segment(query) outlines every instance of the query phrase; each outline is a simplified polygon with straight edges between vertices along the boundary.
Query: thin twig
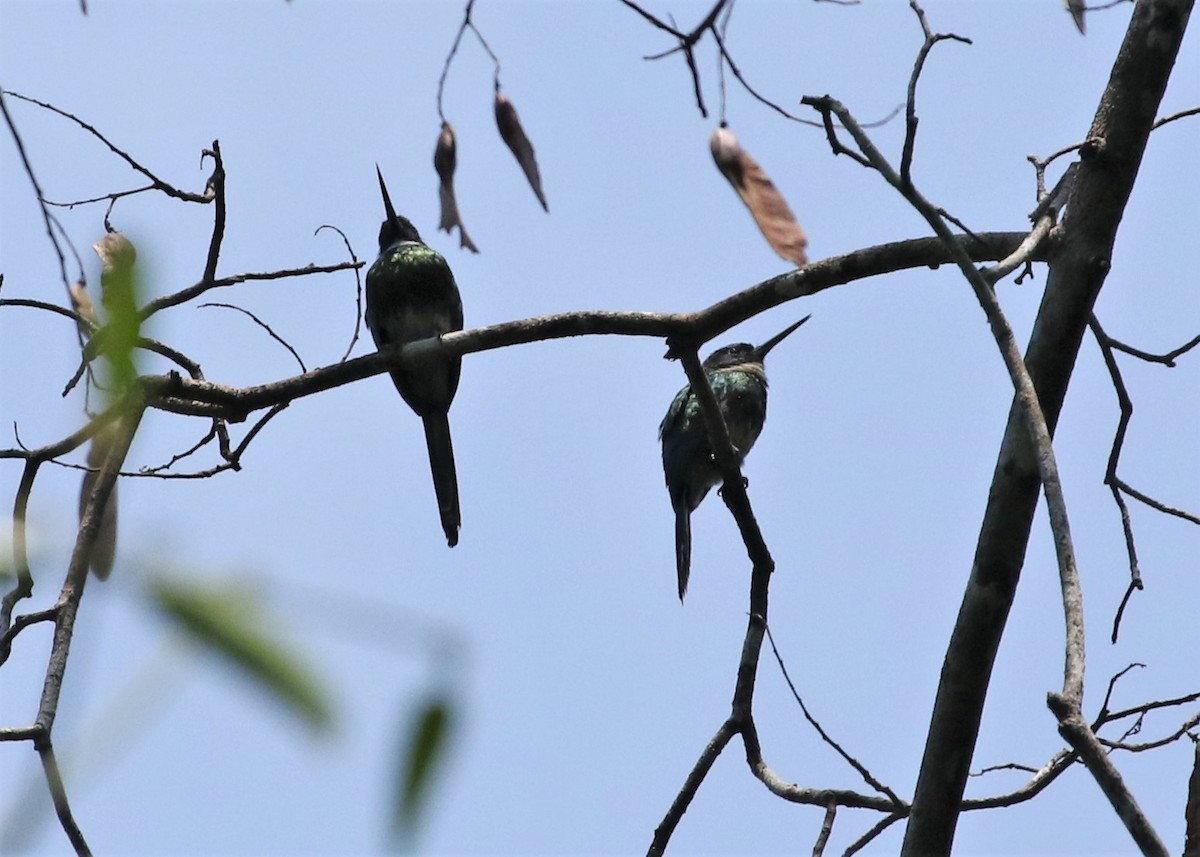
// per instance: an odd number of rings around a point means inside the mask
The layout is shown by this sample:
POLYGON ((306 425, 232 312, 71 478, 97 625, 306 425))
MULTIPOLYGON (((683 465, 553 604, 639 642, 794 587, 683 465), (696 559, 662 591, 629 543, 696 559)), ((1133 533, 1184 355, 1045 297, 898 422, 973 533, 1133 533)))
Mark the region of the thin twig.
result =
POLYGON ((1200 115, 1200 107, 1194 107, 1188 109, 1182 110, 1156 120, 1152 126, 1152 130, 1156 130, 1165 125, 1183 118, 1196 115, 1200 115))
POLYGON ((174 454, 168 461, 160 465, 142 468, 135 474, 122 472, 121 476, 132 475, 149 475, 158 474, 168 470, 181 460, 189 457, 194 454, 217 438, 217 426, 221 423, 217 420, 213 420, 209 428, 203 437, 190 447, 182 452, 174 454))
POLYGON ((815 718, 811 715, 794 684, 773 638, 769 625, 766 630, 768 642, 787 685, 807 721, 815 728, 822 740, 832 748, 850 765, 854 768, 869 786, 888 797, 898 805, 904 804, 894 791, 874 777, 867 768, 845 750, 839 743, 832 739, 815 718))
POLYGON ((72 845, 78 857, 90 857, 91 851, 75 819, 71 809, 57 761, 49 735, 46 734, 39 739, 35 739, 35 745, 41 759, 48 787, 59 822, 72 845))
POLYGON ((1110 340, 1093 312, 1089 316, 1088 324, 1098 345, 1118 399, 1120 415, 1111 446, 1104 479, 1105 484, 1109 486, 1120 515, 1126 547, 1131 580, 1128 588, 1114 616, 1110 642, 1117 643, 1121 619, 1132 592, 1144 587, 1138 562, 1130 513, 1118 485, 1117 470, 1127 430, 1133 411, 1133 405, 1114 355, 1110 340))
MULTIPOLYGON (((0 603, 0 631, 7 635, 10 628, 12 613, 19 601, 32 595, 34 585, 29 563, 26 524, 28 503, 41 460, 27 458, 15 496, 13 510, 13 550, 16 581, 12 589, 7 592, 0 603)), ((0 652, 0 665, 7 659, 10 649, 6 648, 0 652)))
POLYGON ((1197 713, 1183 722, 1175 731, 1161 738, 1151 741, 1134 744, 1130 744, 1123 741, 1113 741, 1103 738, 1099 738, 1100 743, 1111 749, 1132 752, 1142 752, 1158 748, 1175 742, 1200 724, 1200 713, 1197 713))
POLYGON ((666 848, 673 833, 683 816, 708 772, 737 730, 730 720, 726 720, 706 746, 685 780, 684 784, 665 816, 656 828, 650 845, 647 852, 648 857, 657 857, 665 853, 666 848))
POLYGON ((1169 368, 1173 368, 1177 365, 1175 359, 1194 348, 1200 344, 1200 334, 1186 343, 1176 348, 1162 354, 1154 354, 1128 345, 1111 337, 1107 338, 1108 343, 1115 349, 1145 361, 1164 364, 1169 368))
POLYGON ((1119 680, 1134 669, 1145 668, 1145 664, 1138 662, 1132 662, 1116 673, 1110 678, 1104 699, 1101 704, 1100 711, 1096 719, 1093 723, 1093 730, 1099 729, 1102 724, 1108 720, 1109 714, 1109 707, 1112 695, 1119 680))
POLYGON ((884 817, 861 836, 847 847, 843 853, 843 857, 851 857, 862 849, 881 834, 894 823, 907 816, 897 812, 884 817))
POLYGON ((158 188, 154 183, 140 187, 124 191, 113 192, 95 197, 77 200, 63 201, 43 200, 47 206, 72 209, 76 207, 106 201, 112 203, 119 199, 156 190, 158 188))
MULTIPOLYGON (((1115 614, 1111 637, 1113 644, 1117 641, 1121 619, 1133 592, 1144 588, 1138 561, 1129 509, 1123 497, 1127 494, 1161 512, 1199 524, 1200 517, 1164 504, 1134 489, 1121 479, 1118 473, 1119 461, 1133 412, 1133 404, 1113 351, 1120 350, 1133 354, 1137 350, 1116 341, 1104 330, 1095 314, 1090 313, 1088 324, 1097 343, 1117 396, 1120 414, 1109 454, 1104 481, 1109 487, 1120 514, 1131 576, 1131 581, 1115 614)), ((1173 367, 1175 358, 1189 350, 1200 342, 1198 338, 1164 355, 1151 355, 1144 352, 1137 352, 1134 356, 1173 367)))
POLYGON ((44 194, 34 172, 22 139, 10 114, 4 96, 8 95, 23 98, 15 93, 0 88, 0 109, 12 137, 27 176, 33 188, 43 219, 46 231, 58 259, 61 279, 65 289, 69 295, 70 288, 66 268, 65 255, 55 235, 51 222, 51 216, 44 201, 44 194))
POLYGON ((1014 770, 1034 774, 1038 773, 1038 769, 1032 766, 1014 762, 1005 763, 986 766, 978 771, 972 771, 968 776, 975 777, 980 777, 988 773, 1007 770, 1014 770))
POLYGON ((345 361, 349 357, 360 336, 363 314, 363 287, 360 275, 359 261, 346 234, 340 228, 326 223, 315 230, 314 235, 318 234, 321 230, 328 229, 337 233, 341 238, 353 265, 356 282, 356 307, 354 331, 346 350, 340 360, 345 361))
POLYGON ((823 857, 825 847, 831 834, 837 811, 837 806, 836 802, 831 801, 827 804, 825 815, 823 819, 822 824, 812 850, 812 857, 823 857))
POLYGON ((1114 712, 1109 713, 1104 717, 1102 725, 1113 722, 1133 716, 1141 716, 1153 711, 1189 704, 1200 701, 1200 691, 1179 697, 1163 700, 1157 700, 1114 712))
MULTIPOLYGON (((699 24, 688 33, 684 33, 675 27, 660 20, 630 0, 619 0, 628 8, 634 11, 654 26, 668 33, 678 40, 679 44, 658 54, 646 57, 647 60, 658 60, 679 52, 683 53, 691 78, 695 100, 701 116, 707 118, 708 112, 704 101, 701 80, 694 53, 694 48, 706 32, 711 32, 715 40, 720 41, 720 37, 716 27, 716 21, 730 0, 717 0, 699 24)), ((735 75, 741 80, 740 74, 735 71, 735 75)))
POLYGON ((453 60, 456 55, 463 36, 471 22, 471 16, 475 0, 468 0, 465 9, 463 19, 457 31, 439 77, 436 93, 436 105, 439 118, 443 124, 447 122, 443 108, 443 100, 445 83, 453 60))
POLYGON ((926 61, 934 46, 940 41, 951 40, 969 45, 973 44, 970 39, 953 34, 932 33, 923 9, 915 0, 910 0, 910 6, 917 18, 924 36, 924 40, 913 66, 907 88, 906 105, 906 131, 902 151, 900 170, 900 177, 904 186, 912 187, 911 170, 919 118, 916 113, 916 92, 918 83, 926 61))
MULTIPOLYGON (((213 199, 208 193, 198 194, 183 191, 159 178, 126 152, 114 144, 93 126, 69 112, 49 103, 5 89, 2 93, 36 105, 68 119, 94 136, 131 167, 151 181, 156 189, 172 197, 189 202, 204 204, 212 203, 213 199)), ((41 194, 39 189, 39 200, 41 194)))
POLYGON ((1047 501, 1062 589, 1066 632, 1064 675, 1064 696, 1077 702, 1082 699, 1084 651, 1082 599, 1066 507, 1050 434, 1038 397, 1013 332, 989 283, 975 267, 962 243, 950 230, 933 205, 895 171, 842 104, 827 97, 805 97, 804 102, 826 115, 835 114, 854 139, 864 159, 909 201, 947 245, 983 308, 1009 374, 1033 445, 1038 472, 1047 501))
POLYGON ((283 269, 277 271, 245 273, 198 283, 174 293, 147 302, 139 311, 142 321, 164 309, 185 303, 215 288, 227 287, 250 281, 266 281, 362 268, 363 262, 346 262, 332 265, 309 265, 301 268, 283 269))
POLYGON ((11 652, 12 643, 16 636, 26 627, 43 622, 56 620, 58 612, 56 606, 47 609, 20 615, 16 617, 0 637, 0 664, 6 662, 11 652))
POLYGON ((302 373, 308 372, 306 365, 293 346, 276 333, 269 325, 260 319, 252 312, 244 308, 232 304, 217 302, 210 302, 197 305, 199 309, 209 307, 230 309, 244 314, 260 327, 273 339, 285 347, 297 362, 302 373))
POLYGON ((225 229, 226 218, 225 173, 223 161, 221 155, 219 141, 214 139, 211 148, 201 152, 201 164, 207 156, 213 159, 213 171, 206 184, 205 197, 214 201, 214 222, 201 283, 214 281, 225 229))

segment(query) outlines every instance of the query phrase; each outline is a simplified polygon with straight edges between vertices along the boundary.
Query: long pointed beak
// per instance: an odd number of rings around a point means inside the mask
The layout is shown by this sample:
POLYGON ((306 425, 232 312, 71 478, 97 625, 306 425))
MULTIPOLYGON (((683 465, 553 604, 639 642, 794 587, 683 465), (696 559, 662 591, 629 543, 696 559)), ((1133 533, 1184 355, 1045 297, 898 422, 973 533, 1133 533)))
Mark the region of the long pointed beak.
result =
POLYGON ((377 163, 377 174, 387 217, 390 223, 398 230, 398 223, 397 216, 386 187, 379 165, 377 163))
POLYGON ((809 315, 798 321, 754 349, 754 356, 757 362, 763 362, 767 354, 777 345, 812 317, 809 315))

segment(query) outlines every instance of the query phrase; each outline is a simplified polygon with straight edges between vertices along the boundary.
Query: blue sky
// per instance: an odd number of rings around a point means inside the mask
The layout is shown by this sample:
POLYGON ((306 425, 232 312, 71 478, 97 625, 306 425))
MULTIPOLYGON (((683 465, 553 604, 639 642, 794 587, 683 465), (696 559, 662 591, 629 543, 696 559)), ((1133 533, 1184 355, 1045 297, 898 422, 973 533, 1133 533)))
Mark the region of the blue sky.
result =
MULTIPOLYGON (((462 499, 462 541, 451 552, 440 535, 419 423, 382 376, 294 403, 251 446, 242 471, 203 481, 124 480, 118 567, 108 585, 88 587, 57 734, 78 818, 98 854, 372 853, 381 847, 398 724, 427 693, 446 688, 459 703, 458 732, 419 844, 426 854, 641 853, 703 746, 726 715, 745 621, 748 566, 736 529, 714 494, 694 516, 693 573, 686 605, 674 597, 672 520, 654 431, 684 376, 658 340, 606 337, 533 344, 468 356, 451 416, 462 499), (337 704, 337 729, 315 737, 248 683, 185 645, 143 605, 138 580, 162 570, 242 583, 262 597, 275 628, 315 661, 337 704)), ((221 140, 230 210, 219 275, 343 261, 334 223, 369 260, 382 212, 373 167, 380 163, 396 204, 455 268, 469 327, 572 309, 691 311, 784 271, 715 167, 682 61, 643 62, 670 43, 619 3, 478 2, 474 18, 503 63, 501 79, 536 147, 551 213, 543 213, 494 129, 491 62, 468 35, 446 81, 446 115, 458 130, 458 201, 480 256, 437 230, 435 86, 462 13, 456 3, 93 2, 0 2, 0 85, 75 112, 171 183, 202 190, 201 149, 221 140)), ((1010 398, 1009 382, 978 305, 960 276, 946 267, 857 282, 769 312, 721 338, 760 341, 810 311, 814 319, 770 356, 771 416, 745 468, 755 509, 778 566, 772 586, 772 629, 807 704, 828 730, 899 794, 911 795, 944 648, 961 596, 1010 398)), ((1090 16, 1084 39, 1055 0, 926 4, 932 27, 975 40, 936 47, 921 83, 915 180, 928 197, 977 230, 1021 230, 1035 201, 1029 154, 1046 154, 1084 138, 1129 15, 1126 7, 1090 16)), ((1056 441, 1085 588, 1089 643, 1087 711, 1096 712, 1109 676, 1133 660, 1148 664, 1118 685, 1121 706, 1196 691, 1198 528, 1132 504, 1146 591, 1134 596, 1117 647, 1106 638, 1128 576, 1119 519, 1102 477, 1118 409, 1095 344, 1085 341, 1056 441)), ((921 32, 906 4, 739 3, 729 29, 729 48, 757 89, 797 111, 801 95, 833 94, 868 121, 900 105, 921 32)), ((1196 120, 1167 125, 1153 136, 1096 311, 1114 337, 1162 352, 1197 334, 1200 300, 1187 248, 1200 216, 1192 173, 1196 120)), ((813 260, 928 231, 879 177, 830 152, 821 132, 782 119, 730 85, 728 121, 804 222, 813 260)), ((973 768, 1011 761, 1040 766, 1061 746, 1044 694, 1061 686, 1062 624, 1052 546, 1041 516, 999 658, 973 768)), ((1127 481, 1171 505, 1200 509, 1200 356, 1173 368, 1121 362, 1137 408, 1122 462, 1127 481)), ((811 848, 823 811, 770 797, 732 746, 717 763, 675 836, 677 854, 793 853, 811 848)), ((957 839, 962 854, 1131 853, 1131 843, 1094 783, 1078 768, 1026 806, 964 816, 957 839)), ((0 313, 0 421, 37 446, 78 428, 82 401, 57 395, 76 365, 75 333, 58 317, 8 309, 0 313)), ((255 311, 315 366, 337 361, 355 328, 355 278, 345 274, 244 285, 211 296, 255 311)), ((198 359, 210 379, 241 386, 295 374, 293 359, 240 314, 184 306, 156 317, 151 333, 198 359)), ((136 242, 148 292, 168 293, 200 279, 212 210, 145 195, 118 203, 112 222, 136 242)), ((99 143, 62 119, 11 99, 9 105, 49 198, 87 198, 142 182, 99 143)), ((5 297, 64 298, 32 194, 6 133, 0 143, 0 261, 5 297)), ((860 787, 859 778, 812 735, 773 664, 763 661, 756 713, 767 759, 784 778, 809 786, 860 787)), ((39 606, 53 597, 73 535, 78 473, 52 467, 41 474, 31 505, 39 606)), ((1117 762, 1164 839, 1180 848, 1190 742, 1117 762)), ((0 723, 20 726, 35 710, 48 636, 27 631, 0 677, 0 723)), ((184 418, 151 413, 133 449, 134 464, 158 464, 204 432, 184 418)), ((85 206, 59 214, 96 285, 103 207, 85 206)), ((27 745, 0 747, 0 818, 38 771, 27 745)), ((1162 112, 1200 105, 1200 63, 1193 39, 1184 45, 1162 112)), ((1018 335, 1028 335, 1046 271, 998 288, 1018 335)), ((843 810, 830 847, 844 848, 876 818, 843 810)), ((64 837, 48 817, 28 844, 33 853, 63 853, 64 837)), ((1000 772, 970 783, 972 796, 1018 788, 1024 775, 1000 772)), ((707 44, 698 56, 710 106, 717 105, 715 62, 707 44)), ((653 4, 688 27, 707 3, 653 4)), ((904 128, 895 122, 871 133, 897 159, 904 128)), ((1185 711, 1149 721, 1143 739, 1175 729, 1185 711)), ((0 496, 12 497, 20 468, 0 466, 0 496)), ((898 828, 868 853, 894 853, 898 828)))

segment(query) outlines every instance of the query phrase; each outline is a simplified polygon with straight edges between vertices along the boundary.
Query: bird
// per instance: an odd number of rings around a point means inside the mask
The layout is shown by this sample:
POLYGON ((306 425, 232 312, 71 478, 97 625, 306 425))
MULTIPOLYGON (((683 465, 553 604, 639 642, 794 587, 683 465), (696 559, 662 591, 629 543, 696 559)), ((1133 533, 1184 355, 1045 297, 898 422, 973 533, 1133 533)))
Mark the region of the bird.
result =
MULTIPOLYGON (((383 350, 463 329, 462 300, 451 268, 441 254, 425 244, 410 219, 396 214, 378 164, 376 168, 386 215, 379 232, 379 255, 367 272, 364 317, 378 349, 383 350)), ((457 545, 461 519, 457 482, 448 412, 460 381, 461 357, 435 353, 409 358, 389 374, 404 401, 423 421, 432 476, 443 531, 450 547, 457 545)))
MULTIPOLYGON (((675 536, 678 594, 682 603, 686 592, 690 573, 691 543, 690 516, 711 489, 723 479, 713 456, 712 448, 699 403, 689 384, 677 393, 659 427, 665 481, 675 515, 675 536)), ((704 360, 702 366, 718 403, 740 466, 762 431, 765 422, 767 401, 767 381, 763 360, 770 351, 811 317, 806 316, 759 346, 739 342, 717 349, 704 360)))

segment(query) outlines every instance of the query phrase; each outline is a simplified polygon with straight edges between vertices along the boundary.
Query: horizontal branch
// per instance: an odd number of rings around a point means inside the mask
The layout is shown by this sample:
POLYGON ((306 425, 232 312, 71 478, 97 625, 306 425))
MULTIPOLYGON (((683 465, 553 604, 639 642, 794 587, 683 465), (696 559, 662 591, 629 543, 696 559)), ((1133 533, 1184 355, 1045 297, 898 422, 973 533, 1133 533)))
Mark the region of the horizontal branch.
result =
POLYGON ((323 266, 311 264, 306 267, 266 272, 253 272, 201 281, 178 292, 152 300, 138 311, 143 321, 160 310, 181 304, 201 295, 214 288, 225 287, 251 281, 275 280, 308 275, 358 269, 362 267, 364 263, 356 261, 323 266))
MULTIPOLYGON (((243 421, 250 413, 369 377, 398 366, 406 359, 438 350, 456 356, 520 344, 583 335, 621 335, 666 338, 673 354, 681 348, 696 348, 739 323, 779 304, 860 279, 917 267, 935 267, 952 261, 946 246, 936 238, 923 238, 874 246, 821 261, 759 283, 696 313, 657 313, 605 311, 579 311, 525 319, 445 334, 439 339, 423 340, 389 352, 367 355, 271 383, 241 388, 169 375, 143 378, 148 406, 176 413, 243 421)), ((961 241, 975 261, 994 261, 1010 255, 1027 236, 1022 232, 987 233, 961 241)), ((1048 247, 1042 247, 1032 259, 1045 260, 1048 247)), ((143 310, 144 315, 164 305, 154 301, 143 310)))

